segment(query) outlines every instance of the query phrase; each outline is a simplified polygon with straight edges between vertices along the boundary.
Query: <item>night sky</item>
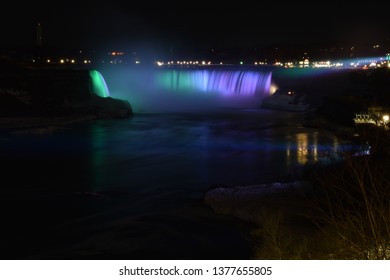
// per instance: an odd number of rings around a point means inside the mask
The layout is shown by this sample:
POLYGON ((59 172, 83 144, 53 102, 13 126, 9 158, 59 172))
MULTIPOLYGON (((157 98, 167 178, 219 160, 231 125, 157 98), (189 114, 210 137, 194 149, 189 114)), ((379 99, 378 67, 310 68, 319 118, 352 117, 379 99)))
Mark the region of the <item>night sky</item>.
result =
POLYGON ((36 23, 41 22, 43 26, 43 45, 50 46, 85 48, 125 48, 137 46, 154 49, 159 48, 258 46, 273 44, 320 44, 338 42, 352 44, 384 42, 390 37, 390 20, 379 6, 367 5, 345 7, 312 5, 265 5, 250 1, 237 1, 232 3, 216 4, 211 2, 183 1, 176 3, 161 1, 157 3, 149 1, 132 1, 112 0, 104 2, 85 3, 84 1, 60 1, 39 4, 38 0, 27 3, 2 3, 0 22, 1 46, 35 45, 36 23))

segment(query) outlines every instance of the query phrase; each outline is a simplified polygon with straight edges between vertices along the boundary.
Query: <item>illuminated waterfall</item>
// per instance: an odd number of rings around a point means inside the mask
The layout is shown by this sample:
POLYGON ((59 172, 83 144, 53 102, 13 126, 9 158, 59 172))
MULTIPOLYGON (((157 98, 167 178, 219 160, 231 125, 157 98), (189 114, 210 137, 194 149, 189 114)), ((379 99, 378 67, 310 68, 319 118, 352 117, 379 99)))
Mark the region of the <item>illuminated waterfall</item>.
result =
POLYGON ((270 95, 272 72, 270 71, 217 68, 195 69, 144 68, 138 67, 109 67, 103 72, 105 79, 109 81, 111 96, 127 100, 132 104, 135 112, 162 112, 175 111, 188 112, 186 111, 212 110, 215 108, 258 108, 263 98, 270 95))
POLYGON ((269 95, 271 82, 271 72, 242 71, 206 70, 168 70, 168 71, 159 71, 156 76, 156 86, 171 90, 180 91, 199 91, 212 94, 217 94, 227 96, 264 96, 269 95))
POLYGON ((102 75, 99 71, 95 70, 90 70, 89 73, 91 80, 91 88, 92 92, 101 97, 108 97, 110 96, 108 88, 106 83, 102 75))

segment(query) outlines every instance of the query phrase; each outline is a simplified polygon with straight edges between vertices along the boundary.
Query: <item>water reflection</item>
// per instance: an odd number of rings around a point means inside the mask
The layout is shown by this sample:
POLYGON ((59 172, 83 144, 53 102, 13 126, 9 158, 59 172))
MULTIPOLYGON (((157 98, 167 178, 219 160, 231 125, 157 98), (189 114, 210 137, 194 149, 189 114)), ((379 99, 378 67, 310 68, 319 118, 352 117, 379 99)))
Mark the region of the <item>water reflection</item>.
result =
MULTIPOLYGON (((320 161, 328 156, 330 150, 339 150, 339 144, 336 138, 328 133, 310 129, 305 129, 298 125, 287 124, 274 116, 280 116, 273 113, 259 113, 253 114, 227 115, 216 115, 200 114, 186 115, 174 114, 158 115, 148 114, 136 116, 129 120, 115 122, 103 120, 95 123, 90 127, 91 139, 90 171, 96 191, 105 191, 118 189, 131 190, 137 189, 154 190, 183 188, 183 184, 188 188, 202 188, 215 184, 252 184, 276 180, 280 177, 294 171, 295 167, 320 161)), ((285 114, 281 119, 291 117, 285 114)))
POLYGON ((105 178, 108 174, 106 175, 107 169, 103 166, 107 164, 107 156, 106 158, 108 147, 108 133, 105 127, 99 125, 95 125, 90 127, 91 133, 91 150, 90 163, 89 168, 94 191, 98 191, 103 189, 101 184, 104 184, 105 178))
POLYGON ((286 138, 286 163, 289 167, 295 163, 299 165, 304 165, 308 163, 313 163, 322 162, 328 160, 335 154, 340 152, 341 147, 337 137, 333 137, 326 139, 324 135, 320 135, 318 131, 311 131, 313 132, 296 133, 294 139, 290 134, 286 138))
POLYGON ((314 133, 313 136, 313 156, 314 162, 317 162, 318 160, 318 133, 314 133))
POLYGON ((309 155, 309 149, 308 136, 309 135, 300 133, 301 134, 297 134, 296 138, 297 144, 297 159, 298 163, 303 164, 304 164, 308 161, 309 155))
POLYGON ((240 111, 221 114, 154 114, 137 115, 127 120, 102 120, 79 124, 56 130, 51 135, 9 135, 0 147, 3 178, 15 194, 7 203, 15 209, 15 205, 24 211, 18 218, 5 224, 4 228, 13 229, 16 223, 22 225, 15 232, 24 232, 26 221, 37 233, 22 244, 13 231, 3 240, 11 240, 9 251, 14 250, 14 244, 21 244, 18 249, 24 251, 32 244, 39 244, 34 253, 47 251, 55 254, 58 246, 65 252, 78 256, 79 252, 91 252, 98 255, 102 252, 126 252, 130 258, 136 256, 165 258, 190 257, 207 258, 213 251, 217 260, 230 254, 233 259, 247 258, 247 244, 242 244, 242 236, 237 237, 230 224, 227 229, 216 217, 205 210, 202 200, 211 185, 223 184, 234 186, 273 182, 294 171, 295 167, 324 158, 329 150, 338 150, 341 145, 332 134, 302 127, 297 114, 265 111, 240 111), (34 191, 41 190, 47 193, 37 202, 35 193, 28 199, 19 199, 23 190, 34 191), (63 244, 71 236, 71 241, 63 244), (13 174, 25 174, 20 177, 13 174), (97 195, 90 192, 102 192, 97 195), (37 227, 37 223, 46 226, 37 227))

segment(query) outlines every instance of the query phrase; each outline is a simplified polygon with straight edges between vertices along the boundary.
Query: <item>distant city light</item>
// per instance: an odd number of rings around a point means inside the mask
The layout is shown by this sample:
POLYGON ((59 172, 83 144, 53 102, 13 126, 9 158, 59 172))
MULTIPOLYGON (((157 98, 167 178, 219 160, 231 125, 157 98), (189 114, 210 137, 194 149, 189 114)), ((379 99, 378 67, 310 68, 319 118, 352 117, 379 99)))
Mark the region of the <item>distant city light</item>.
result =
MULTIPOLYGON (((254 61, 252 65, 258 66, 262 65, 266 65, 278 67, 291 68, 358 68, 363 69, 374 68, 378 68, 386 65, 389 67, 390 63, 384 55, 383 57, 360 58, 356 59, 348 59, 335 61, 327 60, 312 61, 307 58, 302 59, 298 61, 291 60, 289 61, 276 61, 272 64, 268 64, 265 59, 265 61, 254 61)), ((231 63, 224 61, 215 62, 203 60, 199 62, 200 61, 188 60, 176 61, 169 60, 171 61, 155 61, 154 64, 158 66, 175 65, 184 65, 187 67, 191 65, 198 65, 198 63, 205 66, 208 65, 232 65, 231 63)), ((119 63, 126 62, 125 60, 120 60, 116 59, 111 63, 115 64, 119 63)), ((239 61, 238 64, 243 65, 246 63, 243 61, 239 61)))
MULTIPOLYGON (((175 61, 171 58, 166 60, 156 58, 156 60, 152 62, 155 66, 164 67, 176 66, 181 67, 199 67, 203 66, 207 67, 211 65, 247 65, 276 67, 293 68, 326 68, 361 69, 390 68, 390 53, 383 52, 383 56, 371 57, 356 57, 352 56, 348 57, 335 59, 316 60, 312 58, 309 59, 308 55, 300 56, 296 58, 291 58, 284 60, 280 58, 273 58, 271 61, 263 58, 248 60, 250 58, 245 57, 241 57, 242 59, 235 62, 223 59, 214 61, 204 59, 196 60, 192 57, 184 57, 179 60, 175 61)), ((36 56, 31 60, 33 63, 62 64, 86 64, 91 63, 86 52, 81 50, 77 50, 77 56, 69 57, 40 57, 36 56)), ((98 63, 109 63, 113 65, 122 64, 141 64, 141 58, 133 51, 131 56, 125 56, 125 52, 119 50, 104 52, 106 56, 104 60, 99 60, 98 63)), ((371 44, 371 47, 380 48, 385 47, 375 44, 371 44)), ((350 47, 344 49, 348 51, 350 47)))

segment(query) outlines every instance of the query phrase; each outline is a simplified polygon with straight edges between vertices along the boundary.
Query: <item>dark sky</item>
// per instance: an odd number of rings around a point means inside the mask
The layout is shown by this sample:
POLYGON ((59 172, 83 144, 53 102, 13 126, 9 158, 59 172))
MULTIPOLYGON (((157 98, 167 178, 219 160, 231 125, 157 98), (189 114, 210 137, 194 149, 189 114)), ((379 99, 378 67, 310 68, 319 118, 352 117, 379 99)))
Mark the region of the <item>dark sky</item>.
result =
POLYGON ((59 0, 41 4, 37 1, 23 4, 15 3, 1 4, 0 21, 1 46, 34 45, 36 41, 36 23, 43 22, 43 44, 47 46, 59 46, 81 48, 124 48, 138 46, 148 48, 171 47, 175 48, 196 47, 213 47, 252 46, 272 44, 304 44, 334 42, 360 43, 384 41, 390 37, 390 20, 380 7, 371 5, 343 7, 314 5, 272 5, 262 6, 260 1, 236 1, 232 3, 218 4, 213 2, 185 1, 177 3, 168 2, 160 4, 149 1, 130 1, 112 0, 104 2, 66 1, 59 0))

